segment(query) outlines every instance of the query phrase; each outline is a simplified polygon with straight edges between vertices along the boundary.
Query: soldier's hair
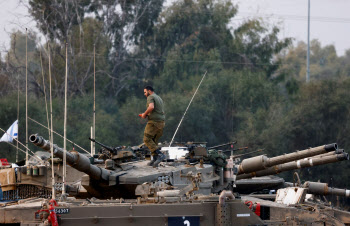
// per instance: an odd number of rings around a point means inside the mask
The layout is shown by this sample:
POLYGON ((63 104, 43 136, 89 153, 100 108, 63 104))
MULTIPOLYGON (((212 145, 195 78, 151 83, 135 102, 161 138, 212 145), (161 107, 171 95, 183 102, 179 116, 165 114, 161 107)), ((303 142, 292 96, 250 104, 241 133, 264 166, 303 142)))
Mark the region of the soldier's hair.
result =
POLYGON ((154 91, 153 87, 149 86, 146 86, 143 88, 149 91, 153 91, 152 92, 154 91))

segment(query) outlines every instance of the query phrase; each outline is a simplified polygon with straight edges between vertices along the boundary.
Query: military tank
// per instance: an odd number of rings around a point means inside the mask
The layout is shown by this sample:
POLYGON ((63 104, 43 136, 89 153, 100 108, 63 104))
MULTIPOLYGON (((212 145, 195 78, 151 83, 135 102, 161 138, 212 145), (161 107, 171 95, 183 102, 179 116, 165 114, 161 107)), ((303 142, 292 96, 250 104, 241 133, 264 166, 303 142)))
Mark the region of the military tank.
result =
MULTIPOLYGON (((245 159, 238 165, 233 157, 226 159, 225 155, 219 150, 208 150, 202 146, 198 146, 193 148, 187 153, 186 158, 173 159, 162 163, 161 167, 155 168, 147 166, 148 161, 142 160, 135 158, 131 161, 131 154, 122 150, 116 150, 116 154, 128 156, 129 161, 123 162, 112 159, 105 159, 104 164, 96 165, 91 164, 91 160, 85 156, 77 152, 67 152, 67 164, 79 171, 85 173, 81 180, 81 185, 91 197, 102 198, 136 198, 139 196, 157 196, 157 192, 169 192, 169 190, 175 190, 181 194, 190 190, 196 194, 208 195, 214 193, 218 193, 224 190, 234 190, 236 180, 243 179, 245 175, 256 176, 260 176, 260 172, 264 172, 268 171, 270 175, 287 170, 291 170, 295 168, 301 168, 342 161, 349 158, 347 153, 334 153, 338 149, 336 144, 330 144, 269 158, 263 155, 245 159), (285 165, 291 165, 296 167, 285 167, 285 165), (272 168, 279 170, 270 171, 272 168)), ((50 151, 51 143, 35 133, 29 137, 30 142, 46 151, 50 151)), ((64 150, 56 145, 53 145, 54 155, 59 158, 63 158, 64 150)))
MULTIPOLYGON (((290 170, 294 167, 285 167, 285 164, 299 168, 331 163, 349 159, 347 153, 338 151, 336 144, 325 145, 270 158, 263 155, 245 159, 240 162, 236 156, 226 157, 222 151, 213 149, 209 150, 201 144, 179 149, 188 153, 185 158, 174 159, 165 161, 157 168, 146 166, 147 162, 136 154, 137 150, 126 150, 122 148, 115 148, 113 155, 102 151, 104 158, 96 163, 86 156, 75 151, 67 152, 67 163, 77 171, 84 173, 81 179, 71 185, 77 189, 77 194, 64 200, 55 207, 43 199, 33 199, 19 201, 17 205, 0 208, 0 223, 32 222, 39 224, 50 219, 47 214, 41 214, 51 208, 55 208, 64 225, 114 224, 116 220, 122 224, 149 225, 165 223, 169 225, 230 225, 237 224, 274 225, 284 223, 299 223, 308 224, 313 221, 335 224, 342 222, 347 222, 348 212, 340 211, 332 213, 337 218, 325 217, 328 210, 318 211, 302 208, 307 203, 303 202, 297 203, 293 206, 261 199, 251 196, 240 196, 233 192, 238 186, 240 181, 248 180, 238 177, 242 175, 257 176, 274 166, 280 169, 290 170), (87 199, 76 199, 82 191, 88 194, 87 199), (114 154, 125 158, 113 158, 114 154), (32 216, 37 211, 36 218, 32 216)), ((28 140, 46 151, 50 150, 51 144, 43 138, 35 134, 28 140)), ((63 149, 53 144, 55 158, 63 158, 63 149)), ((315 185, 309 183, 304 185, 304 193, 313 193, 315 185)), ((169 149, 163 149, 170 156, 169 149)), ((279 173, 283 170, 278 170, 271 174, 279 173)), ((318 187, 319 191, 323 189, 318 187)))
MULTIPOLYGON (((125 162, 120 161, 116 161, 112 158, 107 158, 103 164, 92 165, 90 159, 78 152, 67 152, 66 157, 68 164, 78 170, 85 173, 81 180, 81 186, 89 193, 91 197, 104 198, 135 198, 140 194, 144 195, 146 187, 149 188, 150 195, 162 190, 166 190, 174 186, 179 190, 194 190, 198 193, 209 195, 213 192, 217 192, 225 189, 230 181, 225 182, 223 177, 221 179, 219 175, 223 176, 223 169, 218 172, 216 166, 202 162, 202 164, 194 164, 185 159, 181 159, 177 161, 171 161, 163 163, 161 168, 154 168, 147 165, 148 161, 142 160, 136 157, 130 160, 130 154, 128 151, 129 161, 125 162)), ((49 152, 51 146, 50 142, 35 134, 30 136, 29 140, 35 145, 49 152)), ((63 149, 53 144, 54 153, 55 157, 63 158, 64 153, 63 149)), ((125 151, 119 150, 115 154, 127 155, 125 151)), ((198 148, 202 151, 204 149, 198 148)))
MULTIPOLYGON (((125 161, 115 161, 112 156, 105 158, 103 162, 94 165, 88 157, 74 151, 67 153, 67 163, 73 168, 85 174, 80 181, 80 185, 90 196, 86 199, 75 199, 79 196, 68 197, 56 206, 43 199, 22 200, 17 205, 0 208, 0 223, 29 223, 34 224, 51 223, 47 213, 55 209, 63 225, 85 225, 96 224, 111 225, 117 223, 123 225, 152 225, 157 224, 176 225, 266 225, 297 224, 312 225, 316 222, 324 224, 341 225, 348 222, 349 212, 337 210, 332 211, 327 207, 323 207, 318 204, 309 204, 301 195, 300 202, 290 205, 270 201, 251 196, 241 196, 233 191, 238 187, 240 181, 249 180, 238 177, 242 175, 260 175, 259 172, 278 165, 280 169, 287 169, 284 164, 296 165, 297 168, 308 167, 342 161, 348 159, 347 153, 343 152, 339 153, 336 144, 330 144, 269 158, 263 155, 245 159, 240 161, 234 156, 227 157, 219 150, 209 150, 201 145, 196 146, 187 151, 186 157, 177 159, 170 159, 164 162, 157 168, 147 166, 147 160, 140 159, 134 151, 132 158, 129 154, 125 161)), ((50 151, 51 144, 43 138, 35 134, 30 137, 31 142, 47 151, 50 151)), ((63 158, 63 150, 54 144, 54 155, 59 158, 63 158)), ((311 184, 305 185, 296 188, 303 190, 305 194, 313 192, 311 184)), ((171 156, 170 149, 164 151, 171 156)), ((182 146, 180 151, 185 151, 182 146)))

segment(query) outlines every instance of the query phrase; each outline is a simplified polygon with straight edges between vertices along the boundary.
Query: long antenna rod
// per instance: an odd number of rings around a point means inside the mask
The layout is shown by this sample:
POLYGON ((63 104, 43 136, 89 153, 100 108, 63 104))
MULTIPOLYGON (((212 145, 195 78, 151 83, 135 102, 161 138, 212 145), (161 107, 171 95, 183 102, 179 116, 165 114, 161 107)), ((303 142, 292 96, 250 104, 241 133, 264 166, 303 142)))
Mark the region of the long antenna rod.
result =
MULTIPOLYGON (((49 136, 51 144, 53 144, 53 123, 52 104, 52 89, 51 70, 51 60, 50 45, 48 44, 49 63, 49 74, 50 92, 50 113, 51 123, 50 136, 49 136)), ((51 155, 51 159, 52 177, 52 199, 56 199, 55 185, 54 166, 54 162, 53 145, 50 146, 51 155)))
POLYGON ((66 43, 66 68, 65 85, 65 99, 64 116, 64 147, 63 164, 63 184, 62 193, 63 195, 66 194, 65 188, 66 180, 66 135, 67 117, 67 97, 68 75, 68 62, 67 58, 68 52, 68 43, 66 43))
POLYGON ((308 38, 307 43, 308 43, 307 46, 307 69, 306 82, 308 83, 310 80, 310 0, 308 0, 308 31, 307 40, 308 38))
MULTIPOLYGON (((17 122, 19 122, 19 93, 20 95, 19 88, 19 72, 17 78, 18 76, 18 96, 17 100, 18 98, 17 109, 17 122)), ((16 148, 17 146, 16 155, 16 164, 18 161, 19 150, 18 145, 18 140, 17 143, 16 148)), ((19 135, 17 130, 17 137, 19 140, 19 135)))
POLYGON ((195 92, 191 99, 189 104, 186 109, 184 113, 176 130, 169 145, 170 148, 172 144, 178 130, 188 110, 197 92, 199 88, 207 73, 207 72, 206 70, 195 92))
MULTIPOLYGON (((95 106, 96 100, 95 83, 96 80, 95 79, 96 78, 95 75, 96 70, 95 69, 95 43, 94 45, 94 95, 93 112, 93 135, 92 133, 93 137, 91 138, 95 139, 95 133, 96 127, 95 123, 96 119, 96 104, 95 106)), ((93 156, 95 153, 95 144, 96 143, 92 142, 92 151, 91 155, 93 156)))
MULTIPOLYGON (((48 126, 49 129, 50 127, 49 115, 48 110, 47 100, 46 93, 45 83, 44 74, 43 63, 42 54, 40 50, 40 56, 41 68, 43 83, 44 98, 45 102, 46 113, 48 126)), ((50 131, 48 128, 48 130, 49 138, 50 136, 50 131)))
POLYGON ((27 38, 28 34, 27 31, 27 27, 26 30, 26 165, 28 166, 29 162, 28 164, 28 78, 27 74, 28 68, 27 57, 28 59, 27 52, 27 38))

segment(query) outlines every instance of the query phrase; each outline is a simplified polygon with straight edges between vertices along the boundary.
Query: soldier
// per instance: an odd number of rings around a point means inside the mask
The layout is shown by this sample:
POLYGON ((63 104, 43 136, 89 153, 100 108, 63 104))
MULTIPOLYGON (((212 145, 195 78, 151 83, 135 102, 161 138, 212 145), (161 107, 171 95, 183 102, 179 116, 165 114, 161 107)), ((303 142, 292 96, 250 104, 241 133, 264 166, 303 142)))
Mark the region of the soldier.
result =
POLYGON ((145 128, 143 141, 148 148, 151 152, 153 159, 147 164, 150 166, 157 167, 161 161, 165 159, 165 155, 161 151, 157 144, 159 139, 163 133, 163 129, 165 125, 165 117, 163 103, 162 99, 156 94, 151 86, 146 86, 144 89, 144 94, 147 98, 147 108, 145 112, 141 114, 142 119, 148 116, 148 120, 147 124, 145 128))

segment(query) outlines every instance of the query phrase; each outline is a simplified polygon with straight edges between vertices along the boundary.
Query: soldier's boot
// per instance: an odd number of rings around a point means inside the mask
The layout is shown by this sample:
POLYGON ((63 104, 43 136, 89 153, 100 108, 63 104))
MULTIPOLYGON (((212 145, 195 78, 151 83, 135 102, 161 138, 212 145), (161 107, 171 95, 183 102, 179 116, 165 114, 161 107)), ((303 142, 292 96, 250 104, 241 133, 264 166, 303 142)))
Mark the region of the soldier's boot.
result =
POLYGON ((160 150, 160 148, 155 151, 156 153, 157 154, 158 154, 156 161, 153 163, 153 167, 155 168, 158 167, 159 163, 163 161, 166 157, 160 150))
POLYGON ((157 159, 158 155, 154 155, 153 154, 152 159, 151 161, 146 164, 149 166, 153 166, 153 165, 157 159))

